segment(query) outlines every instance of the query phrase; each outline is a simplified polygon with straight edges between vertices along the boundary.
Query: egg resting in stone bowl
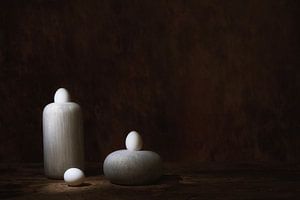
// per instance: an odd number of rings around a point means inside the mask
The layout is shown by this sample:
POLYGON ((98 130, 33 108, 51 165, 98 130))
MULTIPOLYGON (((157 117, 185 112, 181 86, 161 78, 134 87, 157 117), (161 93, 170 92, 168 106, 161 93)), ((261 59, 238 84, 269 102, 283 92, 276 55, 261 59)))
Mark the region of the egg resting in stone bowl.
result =
POLYGON ((162 161, 160 157, 157 153, 150 151, 140 150, 142 147, 142 140, 140 136, 136 131, 131 131, 128 135, 126 139, 126 150, 120 150, 113 152, 107 156, 104 162, 103 167, 104 174, 111 182, 115 184, 126 185, 144 185, 153 183, 161 177, 163 169, 162 165, 162 161))

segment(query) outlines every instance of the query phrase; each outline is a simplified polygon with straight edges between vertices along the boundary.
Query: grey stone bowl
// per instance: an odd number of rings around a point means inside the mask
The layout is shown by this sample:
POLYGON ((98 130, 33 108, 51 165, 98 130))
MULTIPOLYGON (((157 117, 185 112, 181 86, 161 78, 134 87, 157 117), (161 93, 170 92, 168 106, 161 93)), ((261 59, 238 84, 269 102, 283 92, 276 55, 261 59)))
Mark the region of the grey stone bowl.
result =
POLYGON ((161 177, 162 173, 162 162, 160 157, 157 153, 150 151, 139 151, 121 150, 113 152, 107 156, 104 162, 103 167, 104 174, 111 182, 115 184, 126 185, 142 185, 154 183, 156 181, 161 177))

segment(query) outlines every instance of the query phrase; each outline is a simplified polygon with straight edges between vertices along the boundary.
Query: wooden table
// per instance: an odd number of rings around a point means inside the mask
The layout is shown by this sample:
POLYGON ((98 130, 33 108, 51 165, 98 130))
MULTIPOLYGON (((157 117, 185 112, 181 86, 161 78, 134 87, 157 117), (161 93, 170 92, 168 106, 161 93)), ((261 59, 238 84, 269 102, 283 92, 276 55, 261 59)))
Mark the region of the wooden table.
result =
POLYGON ((111 184, 102 174, 101 164, 88 164, 86 172, 87 178, 84 184, 79 187, 69 187, 61 180, 51 180, 44 177, 42 164, 0 164, 0 199, 42 199, 79 200, 88 199, 86 200, 103 199, 107 200, 132 199, 144 200, 151 199, 170 199, 174 200, 179 199, 191 200, 198 199, 290 199, 300 199, 300 164, 286 165, 268 165, 261 163, 237 163, 233 164, 223 163, 197 163, 183 164, 167 163, 165 166, 165 174, 156 184, 143 186, 123 186, 111 184))

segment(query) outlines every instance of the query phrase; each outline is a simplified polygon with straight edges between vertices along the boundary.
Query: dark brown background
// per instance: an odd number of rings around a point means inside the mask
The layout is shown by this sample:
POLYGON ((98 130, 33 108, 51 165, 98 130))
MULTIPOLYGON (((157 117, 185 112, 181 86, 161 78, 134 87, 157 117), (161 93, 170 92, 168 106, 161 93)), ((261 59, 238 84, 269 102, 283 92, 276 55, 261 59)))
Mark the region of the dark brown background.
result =
POLYGON ((166 161, 265 161, 300 162, 299 89, 299 33, 297 17, 298 7, 297 1, 238 1, 201 1, 197 0, 183 1, 121 1, 13 0, 1 0, 0 6, 0 162, 42 162, 42 139, 41 118, 43 106, 53 101, 53 94, 58 87, 68 88, 74 100, 81 105, 84 113, 86 157, 88 161, 102 161, 109 152, 124 147, 124 140, 127 133, 134 129, 142 134, 146 148, 159 152, 166 161))

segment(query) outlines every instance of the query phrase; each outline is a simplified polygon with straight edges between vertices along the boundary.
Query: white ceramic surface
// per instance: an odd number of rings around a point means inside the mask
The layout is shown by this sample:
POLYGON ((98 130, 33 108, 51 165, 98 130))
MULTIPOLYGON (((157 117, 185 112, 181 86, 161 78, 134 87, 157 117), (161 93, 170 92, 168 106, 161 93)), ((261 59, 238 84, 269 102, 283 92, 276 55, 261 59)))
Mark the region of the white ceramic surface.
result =
POLYGON ((55 102, 49 104, 44 108, 43 115, 43 133, 44 155, 44 163, 45 175, 50 178, 63 179, 64 172, 68 169, 72 167, 83 169, 84 167, 84 151, 83 130, 81 109, 79 105, 73 102, 69 102, 70 96, 66 89, 61 88, 57 90, 55 97, 55 102))

